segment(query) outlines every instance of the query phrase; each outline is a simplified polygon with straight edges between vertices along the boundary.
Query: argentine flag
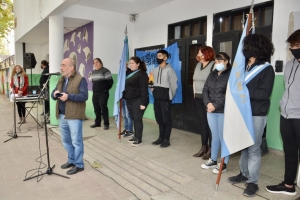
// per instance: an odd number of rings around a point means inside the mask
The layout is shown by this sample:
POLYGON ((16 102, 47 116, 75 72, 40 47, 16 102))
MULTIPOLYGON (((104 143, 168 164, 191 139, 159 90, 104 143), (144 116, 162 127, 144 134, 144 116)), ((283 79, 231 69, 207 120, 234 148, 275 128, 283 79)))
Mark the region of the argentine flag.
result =
POLYGON ((243 46, 243 40, 246 35, 248 20, 247 18, 246 24, 241 37, 238 48, 233 65, 227 86, 225 106, 224 115, 224 123, 223 138, 221 154, 222 158, 239 151, 250 146, 254 144, 255 140, 254 129, 252 117, 252 112, 250 103, 250 99, 248 89, 245 82, 245 58, 242 52, 243 46))
POLYGON ((117 125, 118 129, 119 127, 119 117, 120 111, 119 106, 118 104, 121 98, 122 98, 123 92, 125 89, 126 71, 126 63, 129 59, 128 48, 128 38, 126 34, 124 41, 124 44, 120 66, 118 74, 118 79, 116 88, 115 93, 114 105, 113 116, 115 117, 115 121, 117 125))

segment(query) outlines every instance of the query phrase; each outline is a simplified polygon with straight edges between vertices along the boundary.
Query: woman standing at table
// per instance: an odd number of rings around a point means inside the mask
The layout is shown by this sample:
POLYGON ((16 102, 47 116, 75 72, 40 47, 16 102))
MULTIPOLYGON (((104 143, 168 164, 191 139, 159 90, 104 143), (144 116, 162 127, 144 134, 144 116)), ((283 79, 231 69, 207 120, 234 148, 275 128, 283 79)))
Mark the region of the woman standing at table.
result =
MULTIPOLYGON (((28 77, 25 72, 23 68, 19 65, 17 65, 12 69, 10 86, 13 94, 17 94, 19 96, 17 97, 26 96, 28 92, 27 87, 28 89, 28 77)), ((25 110, 26 112, 25 106, 25 102, 16 102, 18 113, 20 120, 21 121, 17 124, 21 124, 26 123, 25 118, 25 110)))

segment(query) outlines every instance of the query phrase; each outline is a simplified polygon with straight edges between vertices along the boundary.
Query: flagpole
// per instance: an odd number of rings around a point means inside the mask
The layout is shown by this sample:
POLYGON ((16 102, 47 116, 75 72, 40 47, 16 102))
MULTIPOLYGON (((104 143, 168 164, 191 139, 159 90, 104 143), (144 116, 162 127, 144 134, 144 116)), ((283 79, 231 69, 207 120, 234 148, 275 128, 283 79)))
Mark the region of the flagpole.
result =
POLYGON ((119 114, 120 112, 119 117, 119 130, 118 135, 120 142, 121 140, 121 126, 122 122, 121 124, 122 120, 122 98, 121 98, 119 103, 120 107, 120 111, 119 114))
MULTIPOLYGON (((118 117, 119 117, 119 127, 118 136, 121 143, 121 126, 122 122, 121 124, 122 120, 122 98, 120 98, 119 103, 119 109, 120 109, 119 113, 120 113, 118 117)), ((127 32, 128 34, 127 28, 127 24, 124 32, 125 34, 125 39, 127 36, 127 32)), ((129 52, 128 53, 128 49, 126 54, 127 58, 129 56, 127 56, 129 52)))
POLYGON ((218 188, 220 181, 222 173, 223 166, 225 158, 224 157, 221 159, 221 163, 220 164, 218 176, 216 182, 216 190, 218 190, 218 188))
MULTIPOLYGON (((254 0, 252 0, 251 7, 250 5, 250 10, 248 16, 248 23, 246 27, 242 26, 245 28, 246 28, 246 36, 250 34, 250 32, 251 28, 255 29, 254 24, 254 19, 255 21, 253 12, 254 4, 254 0)), ((216 190, 218 190, 218 188, 220 181, 222 173, 222 171, 224 163, 225 158, 224 156, 221 160, 218 176, 216 182, 216 190)), ((244 20, 241 22, 244 23, 244 20)))

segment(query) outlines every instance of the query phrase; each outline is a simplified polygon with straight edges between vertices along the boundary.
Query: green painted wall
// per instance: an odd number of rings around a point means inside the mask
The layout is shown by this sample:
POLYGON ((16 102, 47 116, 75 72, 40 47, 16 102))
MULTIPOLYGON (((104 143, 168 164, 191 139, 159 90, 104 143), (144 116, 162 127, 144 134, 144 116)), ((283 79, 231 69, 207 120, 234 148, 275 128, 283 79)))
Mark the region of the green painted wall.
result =
POLYGON ((31 74, 33 75, 27 73, 28 77, 29 85, 39 85, 40 76, 42 75, 38 74, 31 74))
MULTIPOLYGON (((270 109, 268 114, 267 133, 266 138, 267 136, 267 142, 269 147, 274 149, 283 150, 279 126, 280 115, 280 111, 279 102, 284 92, 284 88, 283 75, 276 75, 273 90, 271 97, 271 104, 270 109)), ((114 82, 113 86, 109 93, 110 93, 108 104, 109 112, 109 116, 113 116, 114 98, 114 93, 116 88, 117 78, 117 74, 112 74, 114 82)), ((86 116, 91 118, 95 118, 95 116, 92 101, 92 96, 93 92, 89 91, 89 98, 87 102, 86 111, 86 116)), ((58 121, 55 117, 55 105, 56 101, 50 100, 50 120, 52 125, 58 125, 58 121)), ((149 104, 145 112, 144 117, 155 121, 154 109, 153 108, 153 104, 149 104)), ((50 92, 54 89, 58 80, 60 76, 52 76, 50 82, 50 92)), ((37 84, 39 79, 39 75, 32 75, 34 84, 37 84)))
MULTIPOLYGON (((112 79, 113 77, 114 82, 113 86, 109 92, 108 109, 109 107, 109 116, 113 116, 114 98, 114 92, 116 88, 117 76, 117 74, 112 74, 112 79)), ((89 97, 86 103, 86 116, 91 118, 95 118, 94 110, 92 102, 92 98, 93 92, 91 91, 89 91, 89 97)), ((55 112, 56 101, 55 101, 51 99, 50 102, 50 123, 53 125, 58 125, 58 120, 56 119, 55 112)), ((61 76, 51 76, 50 83, 50 91, 51 93, 56 86, 56 85, 60 77, 61 76)))
POLYGON ((283 75, 276 75, 272 93, 271 98, 271 103, 268 115, 267 124, 267 131, 266 135, 267 139, 268 147, 280 150, 283 150, 282 139, 281 140, 280 127, 280 107, 279 103, 283 95, 284 91, 284 83, 283 79, 284 79, 283 75))

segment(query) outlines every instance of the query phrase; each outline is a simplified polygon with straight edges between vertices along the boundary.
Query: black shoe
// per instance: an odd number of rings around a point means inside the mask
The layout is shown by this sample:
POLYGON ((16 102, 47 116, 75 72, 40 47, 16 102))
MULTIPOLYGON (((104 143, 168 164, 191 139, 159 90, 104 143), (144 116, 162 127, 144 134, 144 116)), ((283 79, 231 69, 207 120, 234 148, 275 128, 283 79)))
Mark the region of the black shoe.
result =
POLYGON ((170 146, 170 142, 168 141, 164 141, 164 142, 160 144, 161 149, 162 148, 165 148, 169 146, 170 146))
POLYGON ((159 138, 155 141, 151 143, 153 144, 151 145, 159 145, 163 143, 163 139, 159 138))
POLYGON ((44 112, 42 112, 41 115, 42 117, 44 114, 44 112))
POLYGON ((124 135, 126 133, 126 129, 124 129, 121 133, 121 135, 124 135))
POLYGON ((62 165, 61 166, 62 169, 66 169, 74 166, 76 165, 72 163, 67 163, 69 162, 66 163, 62 165))
POLYGON ((295 189, 295 188, 294 184, 292 188, 286 187, 284 182, 281 183, 277 185, 267 186, 266 185, 266 190, 271 193, 280 193, 288 195, 297 195, 297 193, 295 189))
POLYGON ((134 135, 135 134, 131 131, 126 131, 126 132, 123 136, 124 138, 129 137, 134 135))
POLYGON ((101 125, 94 124, 90 126, 90 128, 101 127, 101 125))
POLYGON ((246 188, 243 193, 244 196, 251 197, 255 196, 257 191, 259 190, 257 189, 259 189, 257 184, 253 183, 248 183, 246 188))
POLYGON ((130 143, 134 143, 137 138, 133 137, 129 140, 127 141, 130 143))
POLYGON ((84 168, 80 168, 76 166, 73 167, 69 170, 67 172, 68 175, 72 175, 84 170, 84 168))
POLYGON ((229 180, 227 181, 233 184, 244 182, 248 180, 249 179, 241 174, 243 173, 238 174, 240 175, 230 177, 226 180, 229 180))
POLYGON ((138 139, 136 139, 132 144, 132 146, 136 147, 140 145, 141 143, 142 145, 142 141, 138 139))
POLYGON ((109 129, 109 126, 103 126, 105 127, 102 129, 107 130, 109 129))

